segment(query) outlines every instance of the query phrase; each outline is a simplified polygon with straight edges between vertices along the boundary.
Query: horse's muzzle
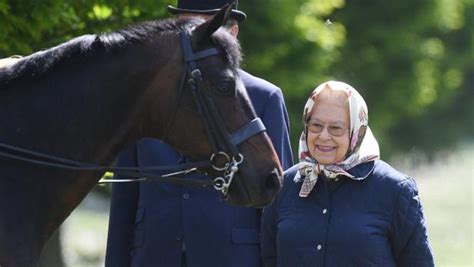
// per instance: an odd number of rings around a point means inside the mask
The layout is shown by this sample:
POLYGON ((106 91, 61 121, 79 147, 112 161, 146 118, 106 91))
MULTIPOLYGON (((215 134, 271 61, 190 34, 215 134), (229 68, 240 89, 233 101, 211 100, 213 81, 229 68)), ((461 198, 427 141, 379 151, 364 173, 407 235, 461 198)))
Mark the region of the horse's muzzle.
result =
POLYGON ((268 195, 267 200, 263 200, 263 202, 267 202, 262 205, 263 206, 264 206, 268 204, 275 198, 279 191, 281 187, 283 181, 282 180, 282 175, 281 171, 277 168, 276 168, 266 177, 265 182, 265 188, 268 195))
POLYGON ((233 206, 239 206, 260 208, 265 206, 269 204, 275 198, 279 191, 281 187, 282 181, 282 173, 279 168, 275 168, 260 182, 260 186, 258 186, 259 190, 251 189, 239 182, 238 180, 242 178, 239 174, 234 180, 234 183, 230 187, 229 193, 225 200, 229 204, 233 206))

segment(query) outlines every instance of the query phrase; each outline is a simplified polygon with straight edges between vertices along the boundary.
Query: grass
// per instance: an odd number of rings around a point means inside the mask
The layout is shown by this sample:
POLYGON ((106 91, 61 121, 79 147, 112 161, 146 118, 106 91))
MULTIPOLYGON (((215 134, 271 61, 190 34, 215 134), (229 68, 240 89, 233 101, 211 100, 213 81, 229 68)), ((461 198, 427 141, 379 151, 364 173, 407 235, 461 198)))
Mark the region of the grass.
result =
POLYGON ((92 191, 81 204, 68 218, 63 224, 61 230, 62 235, 61 240, 63 247, 62 251, 66 266, 81 267, 93 267, 104 266, 104 262, 108 225, 108 220, 109 200, 92 191))
MULTIPOLYGON (((416 179, 420 193, 428 229, 428 233, 435 257, 436 266, 447 267, 461 267, 474 266, 473 251, 473 218, 474 186, 473 182, 474 176, 474 144, 469 146, 455 153, 443 156, 433 162, 429 163, 413 158, 405 157, 404 162, 398 161, 394 165, 401 171, 408 174, 416 179)), ((63 252, 67 266, 80 267, 90 267, 103 266, 105 253, 108 217, 108 199, 99 198, 91 193, 82 204, 71 215, 63 225, 62 234, 63 252)))
POLYGON ((427 224, 429 238, 434 252, 436 266, 445 266, 449 267, 462 266, 474 266, 473 253, 473 218, 474 186, 473 182, 474 176, 474 147, 470 146, 453 155, 443 157, 430 164, 416 168, 403 171, 416 179, 418 186, 427 224))

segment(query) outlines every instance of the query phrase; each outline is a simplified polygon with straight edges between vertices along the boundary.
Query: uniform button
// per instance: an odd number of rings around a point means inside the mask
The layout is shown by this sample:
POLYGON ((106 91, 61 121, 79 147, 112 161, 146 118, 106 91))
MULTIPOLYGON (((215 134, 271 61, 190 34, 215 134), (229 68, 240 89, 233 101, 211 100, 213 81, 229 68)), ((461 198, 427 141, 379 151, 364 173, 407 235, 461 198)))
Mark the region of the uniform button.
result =
POLYGON ((188 198, 189 200, 190 196, 188 193, 184 193, 183 195, 183 199, 187 200, 188 198))
POLYGON ((176 240, 178 241, 182 240, 182 236, 178 235, 177 237, 176 235, 176 240))
POLYGON ((338 178, 333 179, 337 182, 338 180, 339 182, 339 178, 338 178))
POLYGON ((326 214, 327 213, 327 209, 323 209, 322 212, 324 214, 326 214))
POLYGON ((321 250, 322 249, 322 245, 320 244, 317 245, 317 250, 321 250))

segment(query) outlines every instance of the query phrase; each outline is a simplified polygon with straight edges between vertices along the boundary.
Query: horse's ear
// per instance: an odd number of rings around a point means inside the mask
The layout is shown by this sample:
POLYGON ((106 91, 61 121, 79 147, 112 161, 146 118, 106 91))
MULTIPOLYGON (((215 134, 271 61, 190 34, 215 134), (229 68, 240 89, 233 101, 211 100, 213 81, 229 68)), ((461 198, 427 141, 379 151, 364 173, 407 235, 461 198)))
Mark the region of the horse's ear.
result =
POLYGON ((200 33, 201 40, 209 40, 214 32, 218 30, 220 27, 224 25, 230 16, 231 12, 232 6, 231 4, 227 4, 221 8, 212 18, 201 25, 196 29, 200 33))

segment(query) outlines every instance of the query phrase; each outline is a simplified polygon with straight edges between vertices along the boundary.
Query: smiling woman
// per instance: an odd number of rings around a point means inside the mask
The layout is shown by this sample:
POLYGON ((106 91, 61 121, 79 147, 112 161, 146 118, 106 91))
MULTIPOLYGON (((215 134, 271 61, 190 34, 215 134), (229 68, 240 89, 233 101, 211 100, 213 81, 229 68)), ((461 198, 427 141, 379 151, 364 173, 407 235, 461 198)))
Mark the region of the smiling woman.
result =
POLYGON ((342 161, 348 150, 349 146, 349 136, 348 131, 350 124, 349 114, 348 109, 349 105, 347 96, 344 91, 340 91, 332 90, 329 85, 325 85, 322 91, 314 97, 314 106, 308 115, 310 119, 306 122, 307 134, 307 142, 311 156, 317 160, 320 164, 334 164, 342 161))
POLYGON ((400 173, 379 158, 379 146, 368 125, 368 113, 365 101, 353 87, 343 82, 329 81, 318 86, 313 92, 306 103, 303 116, 305 127, 301 136, 299 146, 300 162, 285 172, 285 178, 282 190, 275 201, 264 209, 262 227, 262 253, 265 266, 433 266, 433 259, 428 240, 421 207, 415 182, 412 178, 400 173))

